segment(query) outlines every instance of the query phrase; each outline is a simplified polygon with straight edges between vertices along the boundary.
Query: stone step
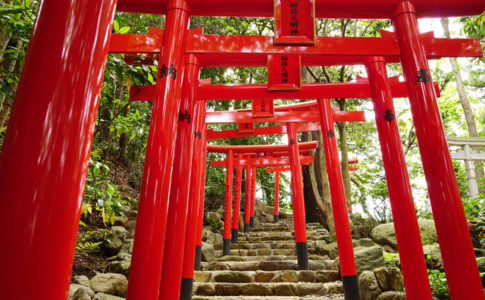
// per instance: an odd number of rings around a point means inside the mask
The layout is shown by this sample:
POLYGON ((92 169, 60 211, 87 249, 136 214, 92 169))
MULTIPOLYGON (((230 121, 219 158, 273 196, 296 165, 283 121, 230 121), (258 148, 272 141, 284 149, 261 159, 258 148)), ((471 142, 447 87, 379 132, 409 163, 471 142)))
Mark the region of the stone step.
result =
POLYGON ((195 295, 210 296, 214 295, 223 296, 237 296, 241 295, 246 296, 305 296, 311 295, 320 296, 332 294, 339 294, 343 293, 343 287, 340 281, 335 282, 321 283, 206 283, 195 282, 194 285, 195 295))
MULTIPOLYGON (((253 232, 270 231, 277 232, 294 231, 294 226, 293 222, 284 224, 276 223, 263 223, 256 227, 250 228, 249 230, 253 232)), ((322 225, 318 223, 307 223, 306 226, 307 230, 318 230, 322 229, 322 225)))
MULTIPOLYGON (((272 231, 268 232, 260 231, 262 232, 252 232, 244 234, 240 234, 238 237, 238 242, 248 241, 250 242, 267 241, 290 240, 294 240, 294 232, 276 232, 272 231)), ((307 230, 306 235, 307 239, 312 240, 323 240, 329 237, 328 231, 324 230, 317 230, 319 231, 311 230, 307 230)))
MULTIPOLYGON (((274 233, 275 234, 290 234, 294 235, 294 230, 293 226, 290 226, 286 227, 280 229, 282 230, 275 230, 272 228, 267 228, 264 230, 257 230, 255 229, 260 229, 263 227, 250 228, 248 232, 240 232, 239 235, 242 236, 261 236, 270 234, 274 233)), ((323 228, 319 228, 309 227, 307 225, 306 229, 306 233, 312 235, 319 233, 324 233, 328 234, 327 230, 323 228)))
MULTIPOLYGON (((231 249, 230 251, 230 255, 239 256, 252 256, 271 255, 275 256, 276 255, 296 255, 296 251, 294 247, 291 249, 272 249, 268 248, 254 249, 231 249)), ((222 257, 222 250, 215 250, 215 256, 218 257, 222 257)))
MULTIPOLYGON (((256 242, 240 241, 242 242, 232 243, 231 245, 231 249, 247 249, 245 250, 254 249, 295 249, 295 241, 272 241, 271 243, 265 242, 256 242)), ((309 249, 315 247, 316 243, 315 241, 307 241, 307 245, 309 249)), ((215 250, 222 250, 223 246, 222 242, 214 245, 215 250)))
MULTIPOLYGON (((236 271, 254 271, 259 270, 266 271, 289 270, 299 270, 298 265, 296 260, 291 260, 271 261, 265 260, 267 261, 263 261, 225 262, 216 261, 210 262, 202 262, 202 270, 205 271, 229 270, 236 271)), ((309 270, 337 270, 337 264, 332 260, 309 260, 309 270)))
POLYGON ((245 241, 254 242, 269 241, 285 241, 294 240, 294 236, 290 233, 276 232, 271 232, 271 234, 267 233, 265 235, 257 236, 252 235, 244 236, 239 236, 238 238, 238 242, 245 241))
POLYGON ((282 271, 198 271, 194 272, 194 282, 227 282, 240 283, 263 282, 306 282, 315 283, 319 282, 321 283, 332 282, 338 280, 338 270, 321 270, 317 271, 311 270, 306 270, 302 271, 296 270, 286 270, 282 271))
POLYGON ((332 294, 324 296, 305 296, 301 297, 295 296, 198 296, 196 295, 192 297, 192 300, 310 300, 314 299, 323 300, 344 300, 344 296, 341 294, 332 294))
MULTIPOLYGON (((233 262, 248 261, 262 261, 266 260, 271 261, 292 260, 296 260, 298 256, 294 255, 273 255, 251 256, 228 255, 226 255, 228 256, 224 256, 218 257, 214 260, 217 261, 224 261, 228 262, 235 261, 233 262)), ((312 260, 321 260, 325 259, 321 256, 312 254, 309 254, 309 259, 312 260)), ((269 250, 271 249, 266 249, 269 250)))
POLYGON ((293 228, 293 226, 289 224, 279 224, 263 223, 263 224, 257 227, 250 228, 250 231, 256 232, 267 231, 288 231, 293 228))

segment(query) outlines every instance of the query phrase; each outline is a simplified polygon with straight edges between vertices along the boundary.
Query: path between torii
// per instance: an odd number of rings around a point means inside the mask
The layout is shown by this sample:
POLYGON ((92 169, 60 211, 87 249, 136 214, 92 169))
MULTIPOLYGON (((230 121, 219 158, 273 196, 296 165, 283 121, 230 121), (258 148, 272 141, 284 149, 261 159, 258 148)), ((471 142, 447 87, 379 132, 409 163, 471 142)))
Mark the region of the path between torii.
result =
MULTIPOLYGON (((216 250, 217 259, 212 262, 203 263, 202 270, 194 273, 194 293, 193 300, 235 299, 243 300, 258 299, 283 299, 292 300, 301 299, 344 300, 342 283, 338 279, 338 272, 337 265, 334 260, 326 259, 320 256, 310 254, 310 270, 299 272, 296 257, 292 215, 276 224, 270 223, 263 223, 248 233, 241 233, 237 243, 231 245, 231 255, 222 257, 222 250, 216 250)), ((309 253, 314 252, 316 241, 328 237, 328 232, 320 227, 318 223, 308 223, 307 232, 309 253)), ((214 245, 216 249, 222 249, 222 243, 214 245)))

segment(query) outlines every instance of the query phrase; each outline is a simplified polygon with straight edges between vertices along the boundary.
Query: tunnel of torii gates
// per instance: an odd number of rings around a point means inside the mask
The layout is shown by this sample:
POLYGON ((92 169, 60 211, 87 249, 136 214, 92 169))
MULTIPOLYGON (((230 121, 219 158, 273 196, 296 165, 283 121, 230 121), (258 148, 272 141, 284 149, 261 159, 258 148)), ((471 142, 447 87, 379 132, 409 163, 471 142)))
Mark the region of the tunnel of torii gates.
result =
MULTIPOLYGON (((386 63, 401 63, 418 142, 451 299, 485 299, 454 171, 427 61, 443 57, 482 57, 479 40, 435 38, 432 33, 420 34, 417 18, 479 15, 485 8, 484 0, 299 0, 295 9, 295 0, 138 0, 68 1, 42 0, 33 30, 0 157, 0 234, 6 247, 0 247, 0 284, 4 299, 66 299, 70 280, 81 207, 107 53, 146 53, 142 60, 135 59, 132 63, 149 63, 158 58, 158 76, 153 92, 153 104, 127 297, 132 300, 178 299, 183 255, 178 252, 196 252, 183 246, 184 238, 194 234, 186 224, 194 218, 187 218, 188 199, 203 199, 203 178, 205 174, 205 100, 363 98, 372 97, 395 225, 407 299, 432 299, 425 268, 411 191, 392 101, 395 94, 386 72, 386 63), (204 35, 201 28, 189 29, 190 16, 275 17, 275 36, 204 35), (391 19, 395 33, 384 32, 377 38, 340 37, 315 37, 314 18, 391 19), (198 84, 201 67, 251 67, 268 66, 268 84, 238 85, 198 84), (366 65, 369 82, 301 84, 299 66, 351 65, 366 65), (112 35, 112 23, 116 11, 167 15, 164 30, 153 30, 147 34, 112 35), (182 213, 171 213, 180 208, 182 213)), ((341 259, 341 270, 347 299, 358 299, 353 268, 341 259)), ((274 113, 287 116, 288 134, 295 136, 295 122, 290 111, 274 113)), ((352 252, 352 246, 341 247, 344 236, 337 233, 338 250, 352 252)), ((299 160, 298 150, 290 142, 289 159, 299 160)), ((329 177, 341 179, 339 168, 328 167, 329 177)), ((319 100, 319 111, 329 111, 329 100, 319 100)), ((324 133, 333 129, 333 123, 320 122, 324 133)), ((301 164, 289 164, 294 168, 299 169, 301 164)), ((331 190, 333 202, 337 193, 331 190)), ((338 153, 325 153, 329 158, 338 153)))
MULTIPOLYGON (((234 199, 234 211, 232 225, 232 241, 237 243, 237 236, 239 220, 239 204, 241 176, 241 169, 246 167, 246 193, 244 225, 245 233, 251 227, 254 216, 256 168, 261 167, 277 167, 273 171, 278 172, 282 170, 280 166, 297 165, 292 169, 292 197, 294 208, 295 236, 297 244, 298 262, 301 269, 308 269, 308 256, 306 243, 305 220, 305 214, 300 164, 308 164, 313 162, 313 156, 307 156, 310 147, 315 148, 317 143, 313 142, 298 144, 296 133, 321 130, 320 124, 310 123, 303 124, 291 122, 284 126, 261 127, 256 133, 252 123, 239 123, 239 130, 211 131, 207 139, 215 139, 253 136, 267 134, 288 133, 288 152, 276 151, 275 146, 217 146, 209 145, 207 151, 212 152, 227 153, 227 158, 223 161, 212 161, 210 166, 226 166, 226 188, 223 256, 230 254, 231 231, 230 226, 233 178, 233 167, 236 166, 236 189, 234 199), (296 151, 299 156, 299 161, 292 155, 292 151, 296 151)), ((253 100, 252 105, 252 116, 259 116, 252 119, 253 122, 261 122, 261 115, 268 117, 274 116, 275 111, 292 111, 297 110, 300 122, 313 120, 308 114, 312 109, 318 114, 317 102, 308 102, 301 104, 278 107, 273 110, 272 100, 253 100)), ((363 112, 342 112, 334 110, 324 113, 323 119, 329 118, 328 123, 333 122, 334 114, 339 121, 365 121, 365 116, 363 112)), ((229 121, 226 115, 230 112, 214 112, 205 120, 213 123, 229 121)), ((278 175, 276 175, 275 188, 275 219, 277 219, 278 203, 278 175)), ((328 134, 328 138, 335 138, 334 129, 330 129, 331 134, 328 134)), ((240 114, 247 115, 244 111, 236 111, 234 115, 240 114)), ((339 181, 341 187, 336 189, 343 192, 343 182, 339 181)), ((345 195, 341 195, 337 201, 345 200, 345 195)), ((325 143, 325 147, 332 147, 337 145, 325 143)), ((335 211, 339 215, 343 215, 339 211, 335 211)))

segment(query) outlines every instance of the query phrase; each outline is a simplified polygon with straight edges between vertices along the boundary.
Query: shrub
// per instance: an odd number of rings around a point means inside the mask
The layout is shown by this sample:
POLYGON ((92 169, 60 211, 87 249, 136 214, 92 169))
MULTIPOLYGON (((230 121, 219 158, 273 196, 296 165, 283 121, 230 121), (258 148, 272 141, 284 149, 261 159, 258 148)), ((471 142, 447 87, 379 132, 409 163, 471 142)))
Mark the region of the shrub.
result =
POLYGON ((82 214, 84 218, 86 218, 93 213, 93 207, 95 207, 95 211, 97 211, 104 224, 114 224, 115 217, 123 214, 122 207, 128 204, 126 200, 122 199, 120 194, 116 185, 112 184, 110 180, 109 167, 105 164, 99 161, 90 160, 90 164, 88 174, 83 206, 82 207, 82 214))

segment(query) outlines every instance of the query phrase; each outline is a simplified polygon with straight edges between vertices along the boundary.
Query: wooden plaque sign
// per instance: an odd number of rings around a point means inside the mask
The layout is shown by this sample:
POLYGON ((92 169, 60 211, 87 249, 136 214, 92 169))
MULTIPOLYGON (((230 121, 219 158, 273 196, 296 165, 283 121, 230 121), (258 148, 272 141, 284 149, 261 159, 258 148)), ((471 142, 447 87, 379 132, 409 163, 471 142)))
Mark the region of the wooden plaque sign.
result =
POLYGON ((257 100, 252 100, 252 116, 255 117, 273 117, 274 115, 274 106, 273 99, 255 99, 257 100))
POLYGON ((253 123, 238 123, 238 132, 241 133, 250 133, 254 132, 254 128, 253 123))
POLYGON ((301 90, 301 56, 297 55, 268 55, 268 90, 278 91, 285 90, 301 90))
POLYGON ((274 0, 275 35, 274 40, 274 44, 315 44, 315 4, 314 0, 274 0))

